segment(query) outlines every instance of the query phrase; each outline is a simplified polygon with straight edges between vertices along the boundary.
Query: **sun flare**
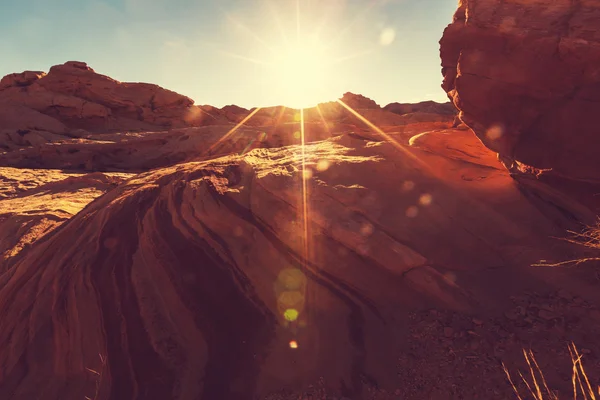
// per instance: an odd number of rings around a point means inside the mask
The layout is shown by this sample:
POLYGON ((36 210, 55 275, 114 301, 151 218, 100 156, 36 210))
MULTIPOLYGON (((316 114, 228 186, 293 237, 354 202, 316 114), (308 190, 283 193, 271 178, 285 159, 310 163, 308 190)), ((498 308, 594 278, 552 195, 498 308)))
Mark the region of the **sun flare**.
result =
POLYGON ((317 6, 309 1, 301 1, 277 2, 268 0, 261 6, 249 6, 227 16, 237 43, 237 48, 219 50, 220 54, 233 58, 235 62, 244 61, 253 65, 246 79, 254 79, 259 83, 264 96, 269 98, 268 103, 260 105, 267 107, 281 105, 297 109, 314 107, 318 104, 333 100, 346 89, 348 69, 353 67, 352 60, 369 56, 382 46, 392 42, 394 33, 390 28, 373 42, 358 40, 348 40, 350 30, 368 11, 371 7, 356 5, 356 17, 350 22, 337 20, 336 16, 344 10, 345 5, 329 3, 329 7, 317 6))
POLYGON ((270 63, 273 69, 273 79, 280 98, 287 99, 286 106, 297 108, 313 107, 317 104, 326 100, 324 90, 327 84, 327 80, 334 72, 331 67, 332 61, 327 55, 325 45, 317 39, 310 40, 302 39, 297 42, 275 50, 274 58, 270 63))

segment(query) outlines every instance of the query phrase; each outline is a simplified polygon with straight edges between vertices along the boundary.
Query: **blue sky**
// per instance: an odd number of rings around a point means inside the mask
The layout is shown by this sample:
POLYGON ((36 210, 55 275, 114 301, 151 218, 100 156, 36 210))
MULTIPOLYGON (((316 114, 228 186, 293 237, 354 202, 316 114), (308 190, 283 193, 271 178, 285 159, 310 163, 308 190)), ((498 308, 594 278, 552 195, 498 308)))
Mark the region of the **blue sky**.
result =
POLYGON ((457 0, 17 0, 0 0, 0 75, 27 70, 47 71, 51 66, 70 60, 85 61, 98 72, 122 81, 135 81, 155 83, 193 98, 197 104, 254 106, 287 105, 297 99, 296 89, 301 88, 318 93, 314 101, 333 100, 347 91, 364 94, 383 105, 393 101, 414 102, 429 99, 445 102, 446 98, 440 87, 441 80, 438 42, 456 7, 457 0), (311 66, 283 63, 278 55, 296 52, 298 37, 309 59, 315 46, 306 43, 317 43, 321 51, 315 56, 329 66, 315 71, 311 66), (296 65, 288 75, 280 72, 289 65, 296 65), (295 86, 287 85, 295 76, 299 76, 295 86))

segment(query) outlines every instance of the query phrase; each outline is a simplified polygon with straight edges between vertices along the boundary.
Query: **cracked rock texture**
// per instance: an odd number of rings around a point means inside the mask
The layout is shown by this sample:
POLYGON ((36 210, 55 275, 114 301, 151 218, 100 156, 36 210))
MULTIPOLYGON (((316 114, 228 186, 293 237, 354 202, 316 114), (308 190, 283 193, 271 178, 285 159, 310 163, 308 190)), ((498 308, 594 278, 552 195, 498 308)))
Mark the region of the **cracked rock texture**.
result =
POLYGON ((490 149, 500 153, 501 158, 508 167, 519 167, 523 164, 538 169, 551 169, 554 174, 582 180, 600 180, 600 136, 598 132, 598 116, 600 112, 600 3, 595 0, 461 0, 452 23, 446 29, 440 43, 444 79, 443 87, 460 112, 460 117, 490 149))

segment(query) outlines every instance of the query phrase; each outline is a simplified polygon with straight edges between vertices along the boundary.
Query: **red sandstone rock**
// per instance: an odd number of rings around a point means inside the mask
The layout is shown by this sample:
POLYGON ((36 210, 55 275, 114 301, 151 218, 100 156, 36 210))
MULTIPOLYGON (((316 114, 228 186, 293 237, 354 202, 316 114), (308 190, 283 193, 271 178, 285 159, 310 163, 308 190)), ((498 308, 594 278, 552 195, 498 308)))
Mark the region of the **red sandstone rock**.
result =
MULTIPOLYGON (((2 114, 7 114, 6 107, 20 107, 36 111, 61 124, 68 129, 82 128, 94 132, 103 132, 125 130, 157 130, 175 127, 194 126, 201 125, 207 116, 202 110, 194 106, 191 99, 155 85, 142 83, 122 83, 103 75, 98 74, 83 62, 68 62, 51 68, 48 74, 27 71, 21 74, 7 75, 0 83, 0 109, 2 114)), ((14 129, 30 129, 30 118, 23 118, 15 123, 16 117, 10 127, 14 129)), ((41 127, 53 133, 62 133, 64 129, 41 127)), ((0 127, 6 127, 0 117, 0 127)), ((12 113, 18 117, 19 113, 12 113)))
POLYGON ((16 73, 10 74, 4 77, 0 81, 0 90, 2 90, 12 86, 23 87, 28 86, 40 79, 46 75, 46 73, 39 71, 25 71, 21 73, 16 73))
POLYGON ((374 101, 362 95, 358 94, 354 94, 349 91, 342 96, 341 100, 346 104, 351 107, 355 109, 380 109, 380 106, 374 101))
MULTIPOLYGON (((195 106, 191 99, 151 84, 137 83, 122 83, 103 75, 98 74, 85 63, 75 61, 52 67, 48 74, 30 71, 6 76, 0 83, 0 150, 13 150, 30 146, 38 147, 46 143, 69 143, 73 137, 88 137, 96 133, 139 131, 147 132, 197 126, 220 125, 225 133, 243 120, 246 127, 262 127, 264 132, 272 131, 271 140, 264 141, 263 145, 284 145, 293 143, 295 133, 300 131, 301 112, 284 106, 256 108, 248 110, 234 105, 226 106, 220 109, 210 106, 195 106)), ((349 125, 364 126, 363 122, 335 101, 304 110, 304 121, 310 125, 305 139, 312 140, 324 139, 345 130, 349 125)), ((383 110, 372 100, 360 95, 347 93, 341 98, 347 105, 356 110, 373 123, 384 128, 424 122, 447 122, 448 118, 442 110, 426 109, 427 113, 416 112, 402 118, 394 113, 383 110)), ((46 152, 40 149, 33 151, 48 156, 46 152)), ((24 164, 39 168, 40 164, 24 164)), ((61 164, 70 165, 65 159, 61 164)), ((55 161, 44 165, 56 165, 55 161)), ((74 165, 84 165, 79 161, 74 165)))
POLYGON ((488 147, 500 153, 509 165, 515 160, 538 169, 552 169, 553 173, 577 179, 600 180, 600 138, 597 127, 600 109, 600 4, 594 0, 572 1, 568 0, 542 1, 462 0, 451 25, 447 27, 440 42, 444 80, 443 87, 460 111, 460 117, 488 147))
MULTIPOLYGON (((410 378, 400 378, 406 371, 397 365, 408 345, 447 352, 447 346, 406 332, 417 324, 407 316, 427 304, 454 312, 488 312, 503 306, 510 295, 526 288, 543 291, 556 286, 571 287, 590 301, 600 301, 595 285, 564 270, 526 267, 541 258, 554 260, 577 248, 551 238, 576 225, 559 209, 553 199, 542 212, 543 199, 532 198, 501 168, 478 162, 487 151, 463 130, 456 145, 473 153, 465 156, 431 144, 422 136, 410 147, 362 139, 348 134, 309 145, 305 150, 307 174, 302 174, 301 146, 257 150, 198 163, 181 164, 138 175, 94 201, 73 217, 45 235, 31 231, 31 247, 8 243, 19 251, 16 261, 0 277, 1 343, 11 343, 0 355, 0 397, 27 400, 42 394, 46 400, 79 399, 99 393, 97 399, 243 399, 262 398, 283 388, 298 389, 320 378, 339 394, 356 397, 364 391, 413 387, 410 378), (308 230, 304 230, 302 179, 306 179, 308 230), (291 315, 289 308, 298 311, 298 319, 290 323, 291 315)), ((94 198, 98 190, 84 191, 86 183, 75 191, 60 181, 24 191, 0 203, 10 217, 3 230, 26 226, 23 218, 53 197, 56 201, 37 211, 35 215, 51 215, 80 199, 77 209, 94 198)), ((435 364, 441 375, 464 372, 470 384, 464 386, 465 398, 478 398, 483 375, 465 365, 435 364)), ((511 390, 495 360, 494 368, 485 372, 485 386, 505 387, 505 399, 511 390)), ((584 318, 571 332, 590 332, 597 324, 584 318)), ((564 338, 545 329, 543 338, 558 347, 564 338)), ((412 371, 431 375, 431 369, 416 363, 412 371)), ((49 223, 32 219, 42 231, 49 223)), ((437 375, 424 380, 434 386, 437 375)), ((597 352, 596 341, 585 344, 597 352)))

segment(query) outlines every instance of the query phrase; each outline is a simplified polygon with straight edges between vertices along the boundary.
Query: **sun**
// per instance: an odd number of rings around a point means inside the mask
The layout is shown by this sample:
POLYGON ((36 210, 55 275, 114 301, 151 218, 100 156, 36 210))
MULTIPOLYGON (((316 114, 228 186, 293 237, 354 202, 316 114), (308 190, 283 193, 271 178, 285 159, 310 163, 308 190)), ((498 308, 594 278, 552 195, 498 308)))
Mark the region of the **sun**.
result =
MULTIPOLYGON (((233 48, 229 49, 218 48, 219 53, 252 65, 241 79, 252 80, 254 87, 260 88, 256 96, 264 99, 261 105, 267 107, 279 105, 299 109, 314 107, 320 103, 333 101, 347 89, 349 69, 355 66, 350 60, 367 56, 375 51, 378 45, 355 39, 349 40, 354 25, 363 18, 376 1, 371 1, 355 5, 356 15, 349 22, 338 18, 346 12, 346 1, 336 2, 331 1, 321 2, 310 0, 266 0, 254 2, 240 2, 248 5, 226 14, 228 25, 231 29, 233 48)), ((388 29, 382 37, 382 44, 389 44, 394 38, 394 32, 388 29)))
POLYGON ((272 69, 272 76, 278 97, 286 101, 286 106, 294 108, 303 108, 314 107, 320 102, 328 100, 327 88, 328 82, 334 72, 331 65, 332 61, 326 50, 326 46, 317 38, 300 38, 296 41, 274 49, 272 59, 269 63, 272 69))

